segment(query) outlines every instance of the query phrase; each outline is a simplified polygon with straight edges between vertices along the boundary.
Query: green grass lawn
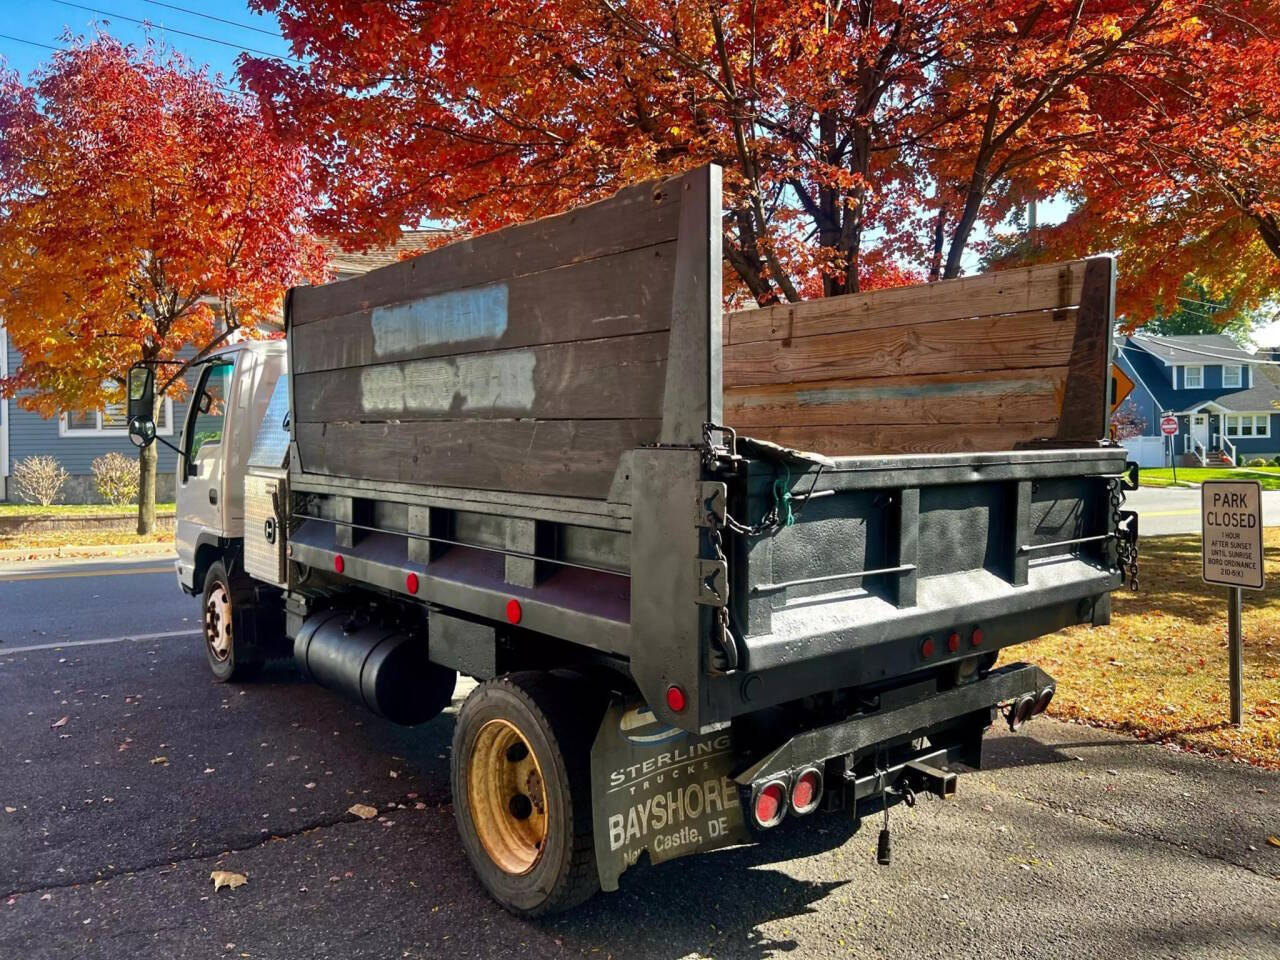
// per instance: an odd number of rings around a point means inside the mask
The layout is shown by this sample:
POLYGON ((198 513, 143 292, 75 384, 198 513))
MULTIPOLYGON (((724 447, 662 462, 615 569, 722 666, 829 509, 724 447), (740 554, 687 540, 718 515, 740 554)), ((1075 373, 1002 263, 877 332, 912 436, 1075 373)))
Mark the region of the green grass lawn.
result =
MULTIPOLYGON (((43 515, 59 517, 115 515, 132 516, 137 514, 137 505, 112 506, 105 504, 58 504, 48 507, 44 507, 37 504, 13 503, 0 503, 0 517, 43 515)), ((157 503, 157 513, 173 512, 175 505, 171 503, 157 503)))
MULTIPOLYGON (((1264 490, 1280 490, 1280 467, 1271 466, 1254 468, 1209 468, 1179 467, 1176 472, 1179 483, 1189 482, 1202 483, 1207 480, 1257 480, 1264 490)), ((1140 470, 1140 484, 1144 486, 1169 486, 1173 481, 1173 471, 1169 468, 1152 468, 1140 470)))

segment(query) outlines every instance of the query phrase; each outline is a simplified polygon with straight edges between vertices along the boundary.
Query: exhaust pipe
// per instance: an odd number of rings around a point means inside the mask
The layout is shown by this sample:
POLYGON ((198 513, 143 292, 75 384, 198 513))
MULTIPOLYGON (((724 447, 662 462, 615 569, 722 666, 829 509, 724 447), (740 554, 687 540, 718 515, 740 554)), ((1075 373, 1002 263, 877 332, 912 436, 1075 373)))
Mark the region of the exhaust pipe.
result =
POLYGON ((308 678, 363 705, 374 713, 401 725, 414 725, 432 719, 449 704, 456 681, 456 672, 428 661, 426 636, 403 632, 403 628, 360 621, 351 610, 332 609, 313 614, 305 620, 294 641, 294 660, 308 678))

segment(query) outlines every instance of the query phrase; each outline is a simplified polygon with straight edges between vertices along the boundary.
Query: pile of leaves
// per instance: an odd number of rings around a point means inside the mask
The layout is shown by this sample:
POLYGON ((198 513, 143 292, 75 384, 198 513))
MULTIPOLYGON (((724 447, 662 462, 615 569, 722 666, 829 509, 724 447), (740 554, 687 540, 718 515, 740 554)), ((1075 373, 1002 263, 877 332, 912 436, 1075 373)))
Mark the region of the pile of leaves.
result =
POLYGON ((1050 714, 1207 752, 1228 755, 1262 766, 1280 769, 1280 584, 1274 578, 1280 566, 1280 529, 1270 528, 1263 533, 1267 569, 1273 572, 1265 590, 1244 593, 1244 724, 1236 729, 1229 721, 1226 589, 1207 585, 1201 581, 1200 541, 1196 536, 1150 539, 1141 542, 1142 591, 1115 593, 1111 626, 1093 629, 1081 627, 1043 638, 1018 649, 1017 656, 1043 666, 1059 683, 1050 714))

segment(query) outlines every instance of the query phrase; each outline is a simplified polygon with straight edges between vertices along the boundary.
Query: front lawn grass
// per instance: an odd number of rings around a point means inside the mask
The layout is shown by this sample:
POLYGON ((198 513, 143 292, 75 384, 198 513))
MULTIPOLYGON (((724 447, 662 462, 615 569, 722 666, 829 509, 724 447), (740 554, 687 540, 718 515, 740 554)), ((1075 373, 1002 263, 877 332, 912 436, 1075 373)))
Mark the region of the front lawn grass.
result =
POLYGON ((0 550, 69 547, 124 546, 148 543, 173 543, 175 533, 171 530, 160 530, 145 536, 140 536, 129 530, 117 531, 69 531, 26 533, 8 537, 0 535, 0 550))
MULTIPOLYGON (((1140 542, 1141 592, 1134 594, 1124 588, 1113 595, 1112 624, 1101 628, 1078 627, 1034 641, 1009 653, 1044 667, 1059 683, 1050 714, 1176 744, 1192 749, 1234 756, 1258 765, 1280 769, 1280 581, 1271 578, 1263 591, 1244 591, 1243 620, 1244 652, 1244 724, 1239 730, 1230 725, 1226 631, 1226 589, 1202 583, 1199 536, 1154 538, 1140 542)), ((1280 577, 1280 527, 1264 530, 1264 553, 1269 570, 1280 577)))
MULTIPOLYGON (((1258 480, 1263 490, 1280 490, 1280 467, 1271 466, 1254 468, 1210 468, 1178 467, 1177 478, 1179 482, 1203 483, 1207 480, 1258 480)), ((1140 485, 1155 486, 1167 486, 1173 482, 1173 472, 1171 468, 1151 468, 1140 470, 1140 485)))
MULTIPOLYGON (((107 504, 56 504, 46 507, 36 504, 0 502, 0 517, 13 516, 39 516, 62 517, 91 516, 137 516, 137 504, 118 506, 107 504)), ((158 513, 172 513, 175 508, 175 503, 157 503, 156 508, 158 513)))

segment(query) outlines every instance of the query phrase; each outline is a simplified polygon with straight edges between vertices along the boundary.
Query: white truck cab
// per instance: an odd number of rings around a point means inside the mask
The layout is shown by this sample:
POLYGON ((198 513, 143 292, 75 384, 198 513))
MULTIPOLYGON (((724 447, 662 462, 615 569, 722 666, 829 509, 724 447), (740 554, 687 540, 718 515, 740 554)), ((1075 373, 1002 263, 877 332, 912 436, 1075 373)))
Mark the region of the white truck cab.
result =
POLYGON ((183 430, 175 477, 177 577, 184 592, 197 594, 204 588, 200 550, 207 546, 211 555, 220 555, 227 542, 244 537, 244 498, 246 465, 273 389, 286 369, 286 350, 284 341, 253 341, 236 344, 213 353, 194 368, 195 383, 183 430))

